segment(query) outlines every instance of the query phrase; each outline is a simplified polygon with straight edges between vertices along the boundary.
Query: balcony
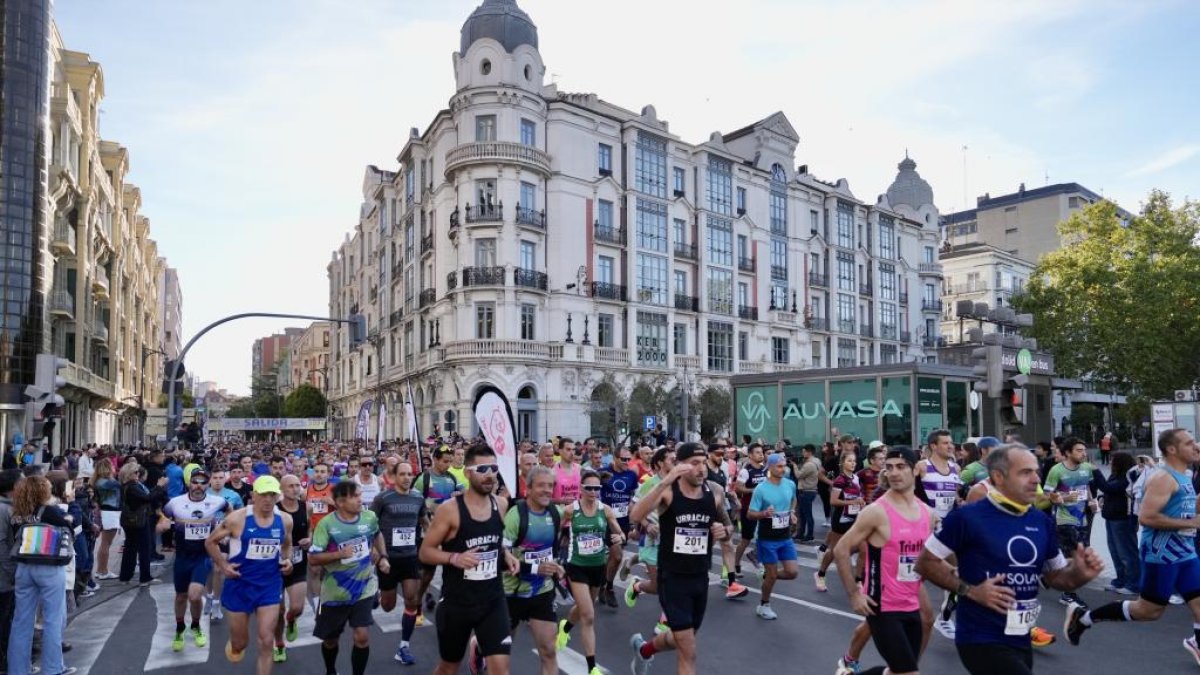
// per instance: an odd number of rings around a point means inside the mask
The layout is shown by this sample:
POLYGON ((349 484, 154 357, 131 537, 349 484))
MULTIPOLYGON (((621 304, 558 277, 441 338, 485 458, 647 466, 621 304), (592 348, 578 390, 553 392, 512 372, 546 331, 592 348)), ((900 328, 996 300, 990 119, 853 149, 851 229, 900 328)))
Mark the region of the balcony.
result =
POLYGON ((462 287, 496 285, 501 286, 505 285, 505 271, 504 267, 494 267, 468 267, 463 269, 462 282, 462 287))
POLYGON ((629 366, 629 350, 609 347, 597 347, 595 350, 595 360, 597 364, 625 367, 629 366))
POLYGON ((421 290, 418 300, 418 308, 424 308, 433 304, 436 300, 436 290, 432 288, 421 290))
POLYGON ((829 328, 829 323, 827 317, 810 317, 805 320, 805 327, 811 330, 824 332, 828 332, 829 328))
POLYGON ((545 175, 550 173, 550 156, 545 152, 535 147, 518 143, 493 141, 462 144, 447 153, 445 173, 448 177, 453 172, 468 165, 503 163, 521 165, 538 171, 545 175))
POLYGON ((481 359, 509 358, 521 361, 549 361, 551 357, 551 345, 546 343, 522 340, 477 339, 447 343, 443 348, 435 350, 435 358, 440 356, 441 360, 447 361, 481 359))
POLYGON ((420 252, 422 256, 432 252, 434 248, 434 237, 432 231, 428 234, 422 236, 420 244, 420 252))
POLYGON ((942 300, 934 300, 926 298, 922 300, 922 311, 937 312, 941 313, 943 306, 942 300))
POLYGON ((389 318, 389 325, 393 327, 400 325, 403 319, 403 310, 397 310, 390 313, 389 318))
POLYGON ((450 272, 447 276, 447 287, 448 291, 452 291, 456 289, 458 285, 458 277, 457 272, 450 272))
POLYGON ((880 327, 879 337, 882 339, 893 340, 897 340, 897 328, 895 325, 883 324, 880 327))
POLYGON ((907 305, 909 300, 909 294, 906 292, 899 292, 899 303, 902 305, 907 305))
POLYGON ((899 335, 901 343, 909 344, 912 340, 912 336, 911 331, 900 331, 899 335))
POLYGON ((771 265, 770 274, 772 280, 786 281, 788 277, 788 272, 786 266, 775 265, 771 265))
POLYGON ((988 291, 988 284, 982 280, 977 280, 958 283, 951 286, 946 294, 951 294, 955 295, 977 293, 988 291))
POLYGON ((838 331, 842 333, 851 334, 856 333, 856 322, 852 320, 846 320, 842 319, 837 322, 838 331))
POLYGON ((740 319, 758 321, 758 308, 750 306, 739 306, 738 311, 738 315, 740 319))
POLYGON ((90 370, 74 362, 69 362, 61 372, 68 385, 89 391, 102 398, 112 400, 116 395, 116 388, 114 383, 94 373, 90 370))
POLYGON ((945 338, 938 336, 925 336, 922 341, 922 346, 926 348, 938 348, 945 347, 947 343, 945 338))
POLYGON ((674 355, 674 361, 675 367, 695 371, 700 371, 700 357, 696 355, 674 355))
POLYGON ((546 225, 546 220, 545 211, 539 211, 528 208, 524 208, 518 203, 516 211, 516 220, 517 224, 531 227, 539 229, 545 229, 546 225))
POLYGON ((943 265, 938 262, 924 262, 918 264, 918 273, 921 275, 930 275, 940 277, 944 276, 943 265))
POLYGON ((65 219, 56 219, 53 231, 53 237, 50 243, 51 251, 56 255, 74 255, 76 248, 76 229, 69 224, 65 219))
POLYGON ((107 298, 109 289, 109 280, 105 269, 97 266, 93 269, 92 284, 93 293, 98 297, 103 298, 107 298))
POLYGON ((514 271, 514 284, 519 287, 540 290, 545 292, 548 288, 548 277, 546 273, 528 269, 516 268, 514 271))
POLYGON ((460 225, 460 213, 457 207, 450 215, 449 221, 449 225, 451 229, 458 228, 460 225))
POLYGON ((503 222, 503 208, 502 203, 499 204, 481 204, 473 206, 467 204, 465 208, 466 220, 467 224, 503 222))
POLYGON ((108 329, 102 322, 97 321, 90 325, 91 335, 94 341, 100 344, 108 344, 108 329))
POLYGON ((596 242, 612 244, 619 246, 624 246, 626 242, 626 234, 624 228, 614 228, 611 226, 602 226, 597 221, 594 225, 594 238, 596 242))
POLYGON ((674 297, 674 307, 678 310, 697 312, 699 311, 699 297, 676 293, 674 297))
POLYGON ((401 260, 397 260, 392 266, 391 269, 392 281, 396 282, 402 279, 403 266, 403 262, 401 260))
POLYGON ((623 302, 626 301, 626 287, 623 285, 619 285, 607 282, 591 282, 591 297, 601 299, 619 301, 623 302))
POLYGON ((859 294, 865 296, 869 297, 873 295, 873 286, 869 283, 864 284, 859 284, 859 294))
POLYGON ((70 319, 74 317, 75 307, 74 299, 68 291, 60 289, 52 292, 50 299, 49 307, 52 314, 70 319))
POLYGON ((772 235, 782 236, 787 237, 787 224, 785 220, 772 218, 770 224, 770 231, 772 235))
POLYGON ((828 275, 816 272, 809 272, 808 278, 810 286, 828 288, 828 275))
POLYGON ((738 257, 738 267, 740 271, 751 273, 755 272, 756 265, 754 257, 738 257))
POLYGON ((698 260, 698 251, 697 246, 693 244, 689 244, 677 241, 674 245, 674 253, 677 258, 689 259, 694 261, 698 260))
POLYGON ((860 324, 858 332, 860 336, 866 338, 870 338, 874 337, 873 327, 869 324, 860 324))

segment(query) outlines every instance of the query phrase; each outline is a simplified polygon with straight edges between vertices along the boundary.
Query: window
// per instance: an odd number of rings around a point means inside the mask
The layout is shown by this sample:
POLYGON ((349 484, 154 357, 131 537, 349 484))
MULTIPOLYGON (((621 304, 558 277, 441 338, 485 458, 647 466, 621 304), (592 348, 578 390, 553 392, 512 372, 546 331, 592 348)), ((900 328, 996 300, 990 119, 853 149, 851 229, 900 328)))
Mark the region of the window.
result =
POLYGON ((923 262, 928 263, 936 263, 935 248, 931 246, 925 246, 923 251, 924 255, 924 259, 923 262))
POLYGON ((520 268, 527 270, 537 270, 536 257, 536 245, 533 241, 520 241, 520 268))
POLYGON ((846 367, 853 367, 857 365, 856 350, 855 340, 839 338, 838 341, 837 367, 841 368, 846 367))
POLYGON ((520 182, 520 197, 518 207, 528 210, 537 210, 537 186, 533 184, 525 182, 520 182))
POLYGON ((536 132, 537 126, 535 122, 527 119, 522 119, 520 125, 520 136, 522 145, 531 146, 536 146, 536 132))
POLYGON ((666 335, 667 319, 665 315, 654 313, 638 311, 636 315, 637 323, 637 361, 638 365, 654 367, 667 367, 667 350, 666 335))
POLYGON ((667 261, 665 257, 638 252, 637 263, 638 278, 637 299, 640 302, 661 305, 667 305, 667 261))
POLYGON ((898 338, 897 331, 897 305, 887 302, 880 302, 880 338, 894 340, 898 338))
POLYGON ((731 271, 713 267, 707 267, 707 276, 708 308, 711 312, 726 314, 733 314, 733 275, 731 271))
POLYGON ((738 307, 750 307, 751 305, 750 301, 749 288, 748 284, 744 283, 738 283, 738 307))
POLYGON ((853 254, 838 252, 837 257, 838 281, 838 289, 846 291, 857 292, 857 287, 855 283, 855 263, 853 254))
POLYGON ((787 250, 786 240, 775 238, 771 238, 771 271, 772 279, 786 281, 788 277, 787 250))
POLYGON ((708 161, 708 207, 710 211, 726 215, 731 215, 733 194, 732 181, 732 162, 710 155, 708 161))
POLYGON ((687 280, 687 272, 683 270, 675 270, 674 273, 675 293, 683 295, 691 295, 691 289, 688 285, 687 280))
POLYGON ((894 264, 879 264, 880 296, 881 300, 896 300, 896 276, 894 264))
POLYGON ((837 208, 837 246, 844 248, 854 248, 854 218, 853 207, 843 202, 839 202, 837 208))
POLYGON ((598 144, 598 167, 600 175, 612 175, 612 146, 605 144, 598 144))
POLYGON ((480 115, 475 118, 476 124, 475 142, 491 142, 496 140, 496 115, 480 115))
POLYGON ((683 323, 675 323, 673 334, 674 339, 673 352, 676 355, 687 355, 687 324, 683 323))
POLYGON ((678 244, 687 244, 687 239, 686 233, 687 225, 686 220, 677 218, 673 220, 673 233, 674 241, 678 244))
POLYGON ((892 364, 899 363, 897 346, 892 344, 882 344, 880 347, 880 360, 881 364, 892 364))
POLYGON ((647 250, 662 253, 667 252, 667 233, 666 229, 667 213, 666 205, 646 199, 637 198, 637 233, 638 247, 647 250))
POLYGON ((736 190, 737 208, 739 214, 745 214, 747 208, 746 204, 747 198, 746 189, 742 187, 738 187, 736 190))
POLYGON ((599 256, 597 270, 597 281, 607 284, 614 284, 614 258, 606 256, 599 256))
POLYGON ((854 300, 854 296, 845 294, 838 294, 838 324, 837 331, 845 333, 854 333, 856 330, 855 322, 856 314, 854 300))
POLYGON ((772 283, 770 290, 770 306, 774 309, 782 311, 789 311, 788 291, 786 286, 779 283, 772 283))
POLYGON ((811 343, 812 353, 812 368, 822 368, 822 343, 819 341, 814 341, 811 343))
POLYGON ((535 306, 531 304, 521 304, 520 329, 521 339, 529 341, 535 340, 535 306))
POLYGON ((613 202, 605 200, 599 200, 597 211, 597 223, 598 227, 602 228, 611 233, 613 226, 613 202))
POLYGON ((407 172, 405 178, 405 187, 406 203, 410 208, 414 200, 416 175, 414 170, 411 167, 407 172))
POLYGON ((886 216, 880 216, 879 223, 879 257, 888 260, 896 260, 895 243, 895 230, 894 219, 886 216))
POLYGON ((810 210, 810 228, 811 234, 818 234, 820 227, 820 218, 818 210, 810 210))
POLYGON ((748 348, 748 332, 742 331, 738 333, 738 361, 749 361, 748 348))
POLYGON ((673 167, 673 171, 674 195, 678 197, 683 197, 686 193, 685 184, 686 186, 686 170, 682 167, 673 167))
POLYGON ((405 255, 411 257, 413 253, 414 239, 415 238, 414 225, 413 221, 411 219, 406 222, 405 229, 405 255))
POLYGON ((610 314, 602 313, 598 315, 597 324, 597 345, 600 347, 614 347, 614 315, 610 314))
POLYGON ((786 337, 772 337, 772 348, 773 362, 777 364, 788 364, 790 361, 790 356, 789 343, 786 337))
POLYGON ((709 321, 707 326, 708 340, 708 369, 713 372, 732 372, 733 327, 731 323, 709 321))
POLYGON ((492 238, 475 240, 475 265, 478 267, 494 267, 496 264, 496 240, 492 238))
POLYGON ((737 253, 739 260, 739 264, 743 261, 749 261, 750 257, 748 251, 748 239, 746 235, 737 235, 737 253))
POLYGON ((667 144, 665 140, 645 132, 639 132, 635 147, 635 189, 643 193, 660 198, 666 198, 666 154, 667 144))
POLYGON ((495 335, 495 307, 494 303, 488 302, 476 303, 476 339, 493 339, 495 335))
POLYGON ((933 284, 925 284, 923 298, 927 307, 934 307, 937 299, 936 289, 933 284))
POLYGON ((712 263, 731 266, 733 265, 732 223, 727 220, 709 215, 707 225, 708 260, 712 263))
POLYGON ((781 192, 773 190, 769 194, 770 228, 772 234, 787 235, 787 197, 786 192, 781 192))
POLYGON ((476 180, 477 204, 480 209, 486 208, 489 212, 493 208, 497 201, 496 194, 496 181, 493 179, 476 180))

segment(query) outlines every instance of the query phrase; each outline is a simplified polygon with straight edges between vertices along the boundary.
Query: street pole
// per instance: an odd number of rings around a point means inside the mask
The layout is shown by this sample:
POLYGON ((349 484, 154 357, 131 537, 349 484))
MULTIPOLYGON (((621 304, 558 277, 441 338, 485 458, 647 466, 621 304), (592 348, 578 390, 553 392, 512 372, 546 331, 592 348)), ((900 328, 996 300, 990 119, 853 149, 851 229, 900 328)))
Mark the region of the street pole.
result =
POLYGON ((689 419, 689 404, 690 392, 688 384, 688 373, 686 363, 683 369, 683 380, 681 402, 681 414, 683 418, 682 422, 683 428, 683 435, 682 442, 688 442, 689 419))

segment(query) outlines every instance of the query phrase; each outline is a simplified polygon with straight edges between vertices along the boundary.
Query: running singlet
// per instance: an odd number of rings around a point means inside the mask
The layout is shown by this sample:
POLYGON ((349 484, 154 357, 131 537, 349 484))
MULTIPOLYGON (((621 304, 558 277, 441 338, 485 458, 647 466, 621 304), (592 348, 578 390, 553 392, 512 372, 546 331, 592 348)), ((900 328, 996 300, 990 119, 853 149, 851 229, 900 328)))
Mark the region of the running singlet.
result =
MULTIPOLYGON (((239 510, 245 506, 239 494, 235 491, 225 486, 219 493, 215 493, 210 489, 208 494, 218 496, 224 499, 229 505, 231 510, 239 510)), ((223 515, 218 517, 218 522, 223 519, 223 515)))
POLYGON ((939 518, 943 518, 954 509, 958 497, 961 480, 957 463, 948 460, 948 474, 942 474, 931 459, 926 462, 924 474, 920 478, 926 495, 939 518))
MULTIPOLYGON (((643 479, 636 493, 633 501, 634 503, 648 495, 662 479, 656 474, 652 474, 643 479)), ((658 545, 660 541, 660 537, 652 536, 645 532, 646 527, 641 527, 642 535, 640 543, 641 547, 648 548, 652 554, 656 554, 658 545)), ((658 517, 656 512, 652 512, 646 518, 646 524, 658 525, 658 517)))
POLYGON ((987 473, 986 469, 981 461, 974 461, 962 469, 960 473, 960 477, 963 484, 968 488, 981 481, 987 478, 987 473))
POLYGON ((355 474, 353 480, 359 488, 362 499, 363 508, 366 509, 370 507, 374 500, 382 491, 381 484, 378 478, 373 476, 369 482, 361 479, 359 474, 355 474))
POLYGON ((659 522, 660 534, 659 573, 680 576, 705 576, 711 566, 711 553, 713 545, 710 526, 719 520, 714 496, 707 482, 702 483, 700 496, 695 499, 685 497, 677 480, 671 485, 672 499, 670 506, 660 514, 659 522))
POLYGON ((563 469, 561 463, 557 463, 554 467, 555 483, 553 497, 556 501, 568 499, 573 500, 578 500, 581 489, 581 472, 579 466, 573 464, 569 471, 563 469))
MULTIPOLYGON (((1146 527, 1142 529, 1140 544, 1143 562, 1161 564, 1174 564, 1197 558, 1195 547, 1196 529, 1180 530, 1157 530, 1146 527)), ((1179 473, 1164 463, 1160 468, 1168 472, 1177 483, 1178 487, 1171 495, 1161 512, 1164 516, 1182 519, 1191 519, 1195 518, 1196 494, 1189 473, 1179 473)))
MULTIPOLYGON (((553 549, 558 533, 555 529, 553 517, 548 510, 540 513, 530 510, 527 514, 527 528, 524 539, 519 542, 515 540, 519 534, 520 520, 519 506, 509 509, 504 518, 504 540, 512 552, 522 564, 522 572, 515 576, 505 574, 503 581, 505 593, 511 597, 529 598, 543 593, 552 592, 554 587, 552 579, 541 574, 536 574, 527 566, 553 560, 553 549)), ((549 505, 550 509, 558 509, 556 505, 549 505)))
POLYGON ((988 498, 956 509, 946 516, 937 532, 926 541, 925 548, 943 560, 951 554, 956 555, 959 577, 966 583, 976 586, 997 573, 1004 576, 1003 584, 1015 593, 1014 605, 1003 615, 960 595, 958 606, 956 644, 1002 644, 1025 650, 1029 649, 1029 631, 1035 624, 1041 609, 1038 598, 1042 573, 1064 568, 1069 563, 1059 550, 1053 519, 1043 512, 1031 507, 1022 516, 1005 511, 988 498))
POLYGON ((868 596, 874 600, 879 612, 910 612, 919 610, 919 592, 922 580, 915 569, 917 559, 930 534, 930 508, 919 499, 914 500, 918 506, 919 514, 917 519, 911 521, 897 511, 890 501, 885 497, 875 502, 881 505, 889 521, 890 535, 885 545, 881 549, 868 544, 868 563, 866 569, 866 584, 868 596))
POLYGON ((374 512, 365 508, 354 521, 344 521, 335 513, 321 521, 313 533, 310 552, 317 554, 349 549, 353 551, 350 557, 324 564, 325 575, 321 585, 320 596, 322 605, 352 605, 360 600, 374 596, 378 589, 377 577, 374 572, 371 556, 372 545, 379 532, 378 521, 374 512))
POLYGON ((318 488, 315 483, 310 483, 306 491, 306 503, 310 527, 310 531, 315 532, 318 523, 332 511, 333 507, 323 500, 327 497, 332 499, 333 483, 327 482, 324 488, 318 488))
POLYGON ((749 510, 763 512, 774 506, 774 516, 759 521, 757 535, 759 539, 776 541, 790 539, 792 508, 796 495, 796 486, 792 480, 784 477, 778 486, 768 480, 760 483, 755 489, 749 503, 749 510))
POLYGON ((409 558, 417 556, 421 541, 421 521, 425 508, 425 500, 418 494, 397 492, 393 490, 387 490, 370 506, 378 518, 379 528, 383 535, 389 557, 409 558))
POLYGON ((481 522, 473 519, 462 495, 454 497, 459 515, 459 527, 454 537, 445 541, 442 546, 442 550, 449 553, 462 553, 472 548, 479 563, 467 571, 448 563, 442 566, 443 580, 442 593, 445 601, 460 605, 477 606, 503 597, 504 593, 501 571, 505 567, 501 547, 504 525, 495 498, 490 498, 490 512, 487 520, 481 522))
POLYGON ((425 471, 415 480, 411 491, 418 494, 430 502, 427 506, 431 508, 450 499, 456 491, 463 489, 463 485, 450 473, 440 475, 430 471, 425 471))
POLYGON ((590 516, 586 515, 580 502, 576 502, 572 511, 572 516, 569 522, 570 546, 567 563, 578 566, 591 567, 605 564, 607 560, 607 546, 608 524, 604 513, 603 504, 597 502, 595 513, 590 516))
POLYGON ((632 500, 638 488, 638 479, 635 471, 628 469, 626 471, 614 473, 609 480, 603 483, 601 494, 601 502, 609 506, 622 528, 626 531, 630 530, 629 521, 629 513, 632 500))
MULTIPOLYGON (((767 471, 765 463, 762 467, 757 468, 748 462, 740 471, 738 475, 737 482, 743 487, 752 491, 767 478, 767 471)), ((744 499, 742 506, 741 513, 742 518, 746 518, 749 511, 749 499, 744 499)))
POLYGON ((176 548, 180 555, 191 557, 202 557, 207 555, 204 544, 218 520, 218 516, 228 508, 227 502, 219 496, 206 493, 202 500, 193 501, 188 493, 170 499, 163 509, 163 514, 172 520, 176 548))
POLYGON ((291 517, 293 522, 292 534, 291 562, 294 568, 304 562, 306 554, 304 549, 298 542, 309 538, 309 521, 304 502, 298 501, 296 511, 288 511, 281 500, 276 506, 277 512, 285 513, 291 517))
MULTIPOLYGON (((864 497, 861 484, 857 475, 842 473, 831 483, 831 490, 840 490, 842 501, 853 501, 864 497)), ((843 523, 853 523, 857 518, 862 506, 858 504, 850 504, 850 505, 834 507, 836 522, 843 523)))
POLYGON ((279 587, 281 582, 280 559, 284 538, 283 521, 282 516, 273 512, 270 526, 263 527, 258 523, 252 508, 247 508, 243 530, 240 537, 230 539, 229 563, 239 563, 237 580, 241 583, 250 585, 279 587))
POLYGON ((1056 524, 1080 527, 1084 525, 1087 507, 1090 496, 1089 488, 1093 474, 1093 466, 1089 463, 1085 462, 1078 465, 1076 469, 1072 470, 1062 463, 1056 464, 1048 473, 1045 483, 1045 490, 1065 496, 1074 495, 1075 501, 1054 506, 1056 524))

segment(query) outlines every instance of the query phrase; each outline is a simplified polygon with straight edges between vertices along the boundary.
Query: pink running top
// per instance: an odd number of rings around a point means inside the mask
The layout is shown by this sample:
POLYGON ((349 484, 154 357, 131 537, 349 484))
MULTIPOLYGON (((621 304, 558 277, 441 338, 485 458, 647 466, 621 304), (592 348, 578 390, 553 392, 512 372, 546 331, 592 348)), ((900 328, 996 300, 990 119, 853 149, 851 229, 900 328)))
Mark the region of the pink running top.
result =
POLYGON ((581 471, 579 465, 573 465, 570 471, 564 470, 561 463, 556 463, 553 470, 555 475, 555 485, 553 493, 553 499, 557 500, 566 499, 574 500, 579 499, 581 490, 581 471))
POLYGON ((890 537, 881 549, 868 544, 867 593, 877 604, 877 612, 910 612, 919 610, 919 593, 921 578, 915 571, 916 561, 931 532, 929 507, 919 500, 920 516, 914 521, 909 520, 897 511, 888 499, 882 497, 874 502, 882 505, 890 524, 890 537))

